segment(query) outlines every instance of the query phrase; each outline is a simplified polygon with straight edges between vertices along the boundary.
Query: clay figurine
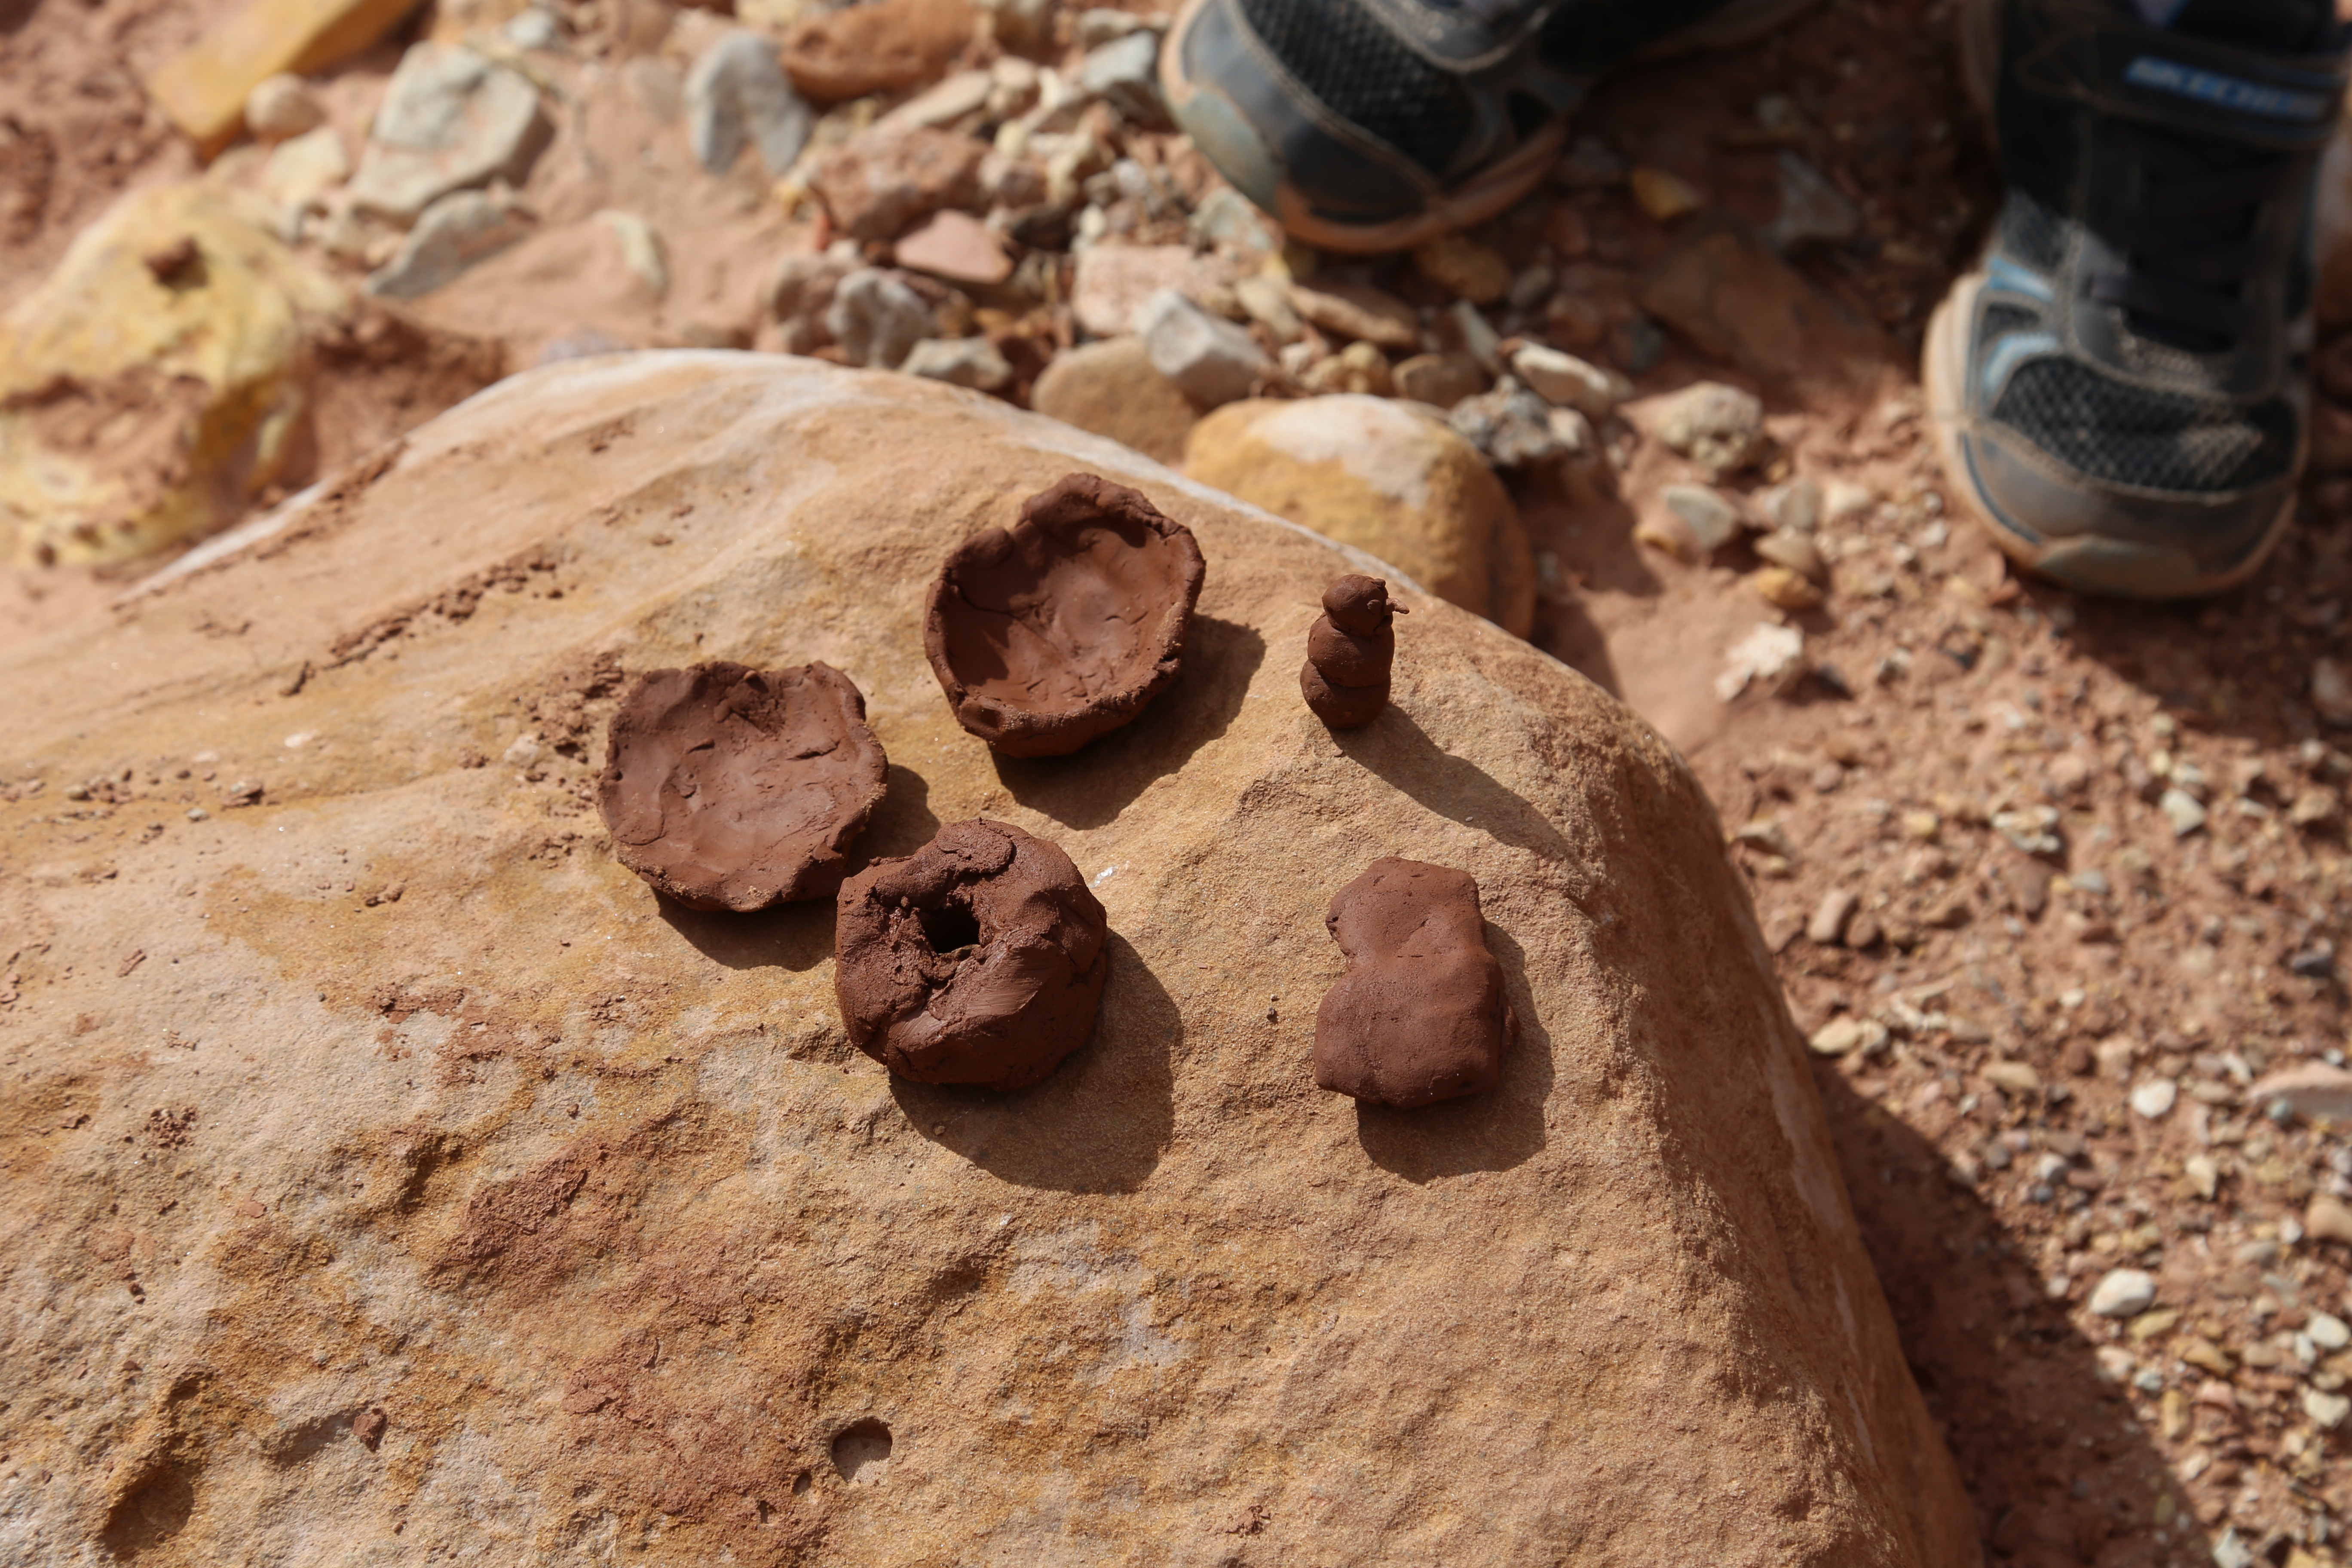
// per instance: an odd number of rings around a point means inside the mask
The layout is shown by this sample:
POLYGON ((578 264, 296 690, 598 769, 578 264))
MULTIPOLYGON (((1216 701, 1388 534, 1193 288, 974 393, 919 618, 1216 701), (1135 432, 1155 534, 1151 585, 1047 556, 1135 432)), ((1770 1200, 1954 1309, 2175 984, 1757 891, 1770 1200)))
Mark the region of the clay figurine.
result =
POLYGON ((1301 690, 1309 708, 1331 729, 1358 728, 1372 722, 1388 702, 1394 647, 1391 616, 1409 613, 1404 606, 1391 602, 1384 580, 1350 573, 1337 579, 1322 594, 1323 613, 1309 629, 1307 659, 1300 672, 1301 690))
POLYGON ((1189 619, 1203 582, 1205 565, 1190 530, 1166 517, 1142 494, 1092 475, 1071 475, 1026 501, 1013 530, 988 528, 965 540, 947 559, 930 590, 925 623, 925 651, 959 723, 999 752, 1017 758, 1064 755, 1132 721, 1178 673, 1189 619))
POLYGON ((902 1077, 926 1083, 966 1083, 1009 1090, 1035 1083, 1086 1041, 1092 1029, 1108 973, 1107 917, 1076 868, 1057 846, 1004 824, 978 818, 950 825, 912 857, 878 861, 843 886, 837 904, 835 985, 841 1013, 853 1044, 902 1077))
POLYGON ((717 662, 646 672, 630 688, 611 722, 597 802, 621 862, 661 892, 696 909, 752 911, 781 902, 832 897, 849 867, 845 852, 885 795, 887 763, 883 748, 866 723, 864 696, 846 676, 823 663, 769 671, 717 662))
POLYGON ((1518 1031, 1500 967, 1486 947, 1476 882, 1466 872, 1402 858, 1381 858, 1333 898, 1325 923, 1349 960, 1348 972, 1323 998, 1317 1018, 1314 1059, 1318 1086, 1366 1101, 1409 1109, 1493 1089, 1500 1081, 1502 1058, 1518 1031))

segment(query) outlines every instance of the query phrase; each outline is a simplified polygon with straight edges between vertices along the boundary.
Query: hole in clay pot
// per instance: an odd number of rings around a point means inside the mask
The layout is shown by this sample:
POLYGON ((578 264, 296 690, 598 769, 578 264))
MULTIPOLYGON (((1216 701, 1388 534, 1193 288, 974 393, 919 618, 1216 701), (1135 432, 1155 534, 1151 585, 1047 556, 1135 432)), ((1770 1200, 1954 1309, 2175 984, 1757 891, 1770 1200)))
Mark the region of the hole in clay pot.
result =
POLYGON ((922 910, 918 916, 934 953, 948 954, 981 942, 981 933, 976 917, 968 906, 957 903, 935 910, 922 910))
POLYGON ((869 1417, 851 1425, 835 1436, 831 1447, 832 1460, 844 1479, 853 1485, 878 1485, 886 1477, 894 1442, 889 1428, 880 1420, 869 1417))
POLYGON ((812 1488, 814 1483, 812 1473, 804 1469, 795 1475, 791 1485, 792 1493, 796 1497, 806 1494, 812 1488))

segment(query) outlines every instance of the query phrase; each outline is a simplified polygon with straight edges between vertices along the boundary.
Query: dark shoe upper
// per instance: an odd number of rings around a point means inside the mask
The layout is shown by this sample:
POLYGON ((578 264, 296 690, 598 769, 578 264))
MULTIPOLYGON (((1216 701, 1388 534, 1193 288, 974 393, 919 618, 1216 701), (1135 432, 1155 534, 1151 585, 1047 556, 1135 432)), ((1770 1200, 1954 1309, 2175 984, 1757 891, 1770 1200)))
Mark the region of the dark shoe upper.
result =
POLYGON ((2346 74, 2332 9, 2315 0, 2199 0, 2168 29, 2105 0, 2000 0, 2000 72, 1994 100, 2007 194, 1958 369, 1967 479, 1998 522, 2037 550, 2079 542, 2170 557, 2176 585, 2140 584, 2143 592, 2189 592, 2225 578, 2263 545, 2288 503, 2304 453, 2311 286, 2308 223, 2315 163, 2335 125, 2346 74))
POLYGON ((1279 214, 1281 186, 1305 209, 1334 223, 1370 226, 1404 218, 1496 165, 1559 122, 1602 69, 1723 5, 1723 0, 1656 0, 1631 6, 1621 0, 1202 0, 1174 39, 1175 113, 1196 143, 1246 196, 1279 214))

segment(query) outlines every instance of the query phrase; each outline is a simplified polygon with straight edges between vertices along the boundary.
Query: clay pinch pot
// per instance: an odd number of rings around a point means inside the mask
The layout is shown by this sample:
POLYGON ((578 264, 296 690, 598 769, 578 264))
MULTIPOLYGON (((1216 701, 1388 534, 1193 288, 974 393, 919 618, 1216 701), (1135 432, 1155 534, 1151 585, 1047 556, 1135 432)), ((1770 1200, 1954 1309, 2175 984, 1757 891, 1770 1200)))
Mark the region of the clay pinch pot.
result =
POLYGON ((1005 755, 1020 757, 1062 756, 1132 721, 1178 673, 1189 620, 1203 583, 1205 565, 1191 531, 1165 516, 1141 493, 1091 475, 1072 474, 1026 501, 1013 530, 986 529, 965 540, 947 559, 931 588, 925 621, 925 647, 931 666, 961 726, 1005 755))
POLYGON ((647 671, 628 690, 611 723, 597 802, 621 862, 665 895, 693 908, 743 912, 835 894, 848 870, 847 848, 885 795, 887 764, 884 749, 866 724, 863 694, 845 674, 819 661, 798 668, 758 670, 730 661, 647 671))
POLYGON ((1326 994, 1318 1012, 1313 1058, 1318 1086, 1363 1100, 1410 1109, 1492 1089, 1500 1083, 1502 1058, 1518 1030, 1500 967, 1487 948, 1475 879, 1465 871, 1388 857, 1376 861, 1332 899, 1325 923, 1349 960, 1348 973, 1326 994))
POLYGON ((837 898, 835 985, 841 1013, 853 1044, 902 1077, 925 1083, 961 1083, 1010 1090, 1036 1083, 1089 1037, 1108 968, 1107 916, 1073 863, 1056 846, 1006 824, 976 818, 950 825, 912 857, 879 861, 848 880, 837 898))

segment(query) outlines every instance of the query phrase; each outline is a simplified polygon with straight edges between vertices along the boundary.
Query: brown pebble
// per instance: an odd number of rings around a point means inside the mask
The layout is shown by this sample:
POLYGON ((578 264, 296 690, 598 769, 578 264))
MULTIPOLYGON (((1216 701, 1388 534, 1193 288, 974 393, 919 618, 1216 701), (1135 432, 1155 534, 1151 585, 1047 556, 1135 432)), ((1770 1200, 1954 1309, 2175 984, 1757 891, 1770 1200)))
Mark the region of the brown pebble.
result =
POLYGON ((181 279, 191 270, 201 258, 201 253, 193 237, 184 236, 145 257, 144 265, 157 282, 169 285, 181 279))
POLYGON ((1087 1040, 1108 975, 1108 917, 1074 865, 1056 846, 1008 825, 977 818, 948 826, 912 857, 879 861, 842 886, 837 907, 835 985, 842 1016, 853 1044, 901 1077, 926 1083, 965 1083, 1008 1090, 1035 1083, 1087 1040))
POLYGON ((1307 658, 1300 675, 1302 693, 1311 710, 1335 730, 1370 724, 1388 702, 1395 644, 1391 616, 1409 613, 1388 598, 1385 581, 1352 573, 1336 579, 1322 595, 1323 613, 1309 629, 1307 658))
POLYGON ((1318 1086, 1367 1101, 1409 1109, 1489 1090, 1499 1085, 1503 1055, 1518 1029, 1499 966, 1487 948, 1475 879, 1465 871, 1391 857, 1377 860, 1333 899, 1325 923, 1349 960, 1348 973, 1325 994, 1317 1019, 1314 1058, 1318 1086))
POLYGON ((354 1435, 370 1452, 377 1450, 388 1426, 388 1417, 381 1406, 372 1406, 354 1416, 352 1423, 354 1435))

